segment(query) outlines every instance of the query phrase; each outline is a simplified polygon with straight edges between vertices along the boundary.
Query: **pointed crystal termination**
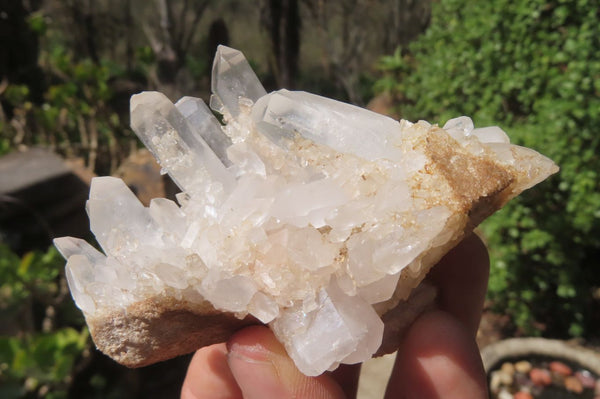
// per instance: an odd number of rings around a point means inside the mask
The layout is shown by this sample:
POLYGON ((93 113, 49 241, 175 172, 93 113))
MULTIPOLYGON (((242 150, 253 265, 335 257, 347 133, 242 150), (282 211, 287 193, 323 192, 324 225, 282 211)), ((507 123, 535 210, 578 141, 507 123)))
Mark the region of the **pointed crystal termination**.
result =
POLYGON ((65 259, 69 259, 73 255, 83 255, 91 262, 96 263, 102 261, 105 257, 104 255, 84 240, 73 237, 61 237, 53 240, 54 245, 65 259))
POLYGON ((65 270, 68 285, 72 296, 77 306, 85 312, 92 313, 95 309, 95 304, 93 299, 85 293, 85 287, 89 284, 94 282, 97 277, 94 271, 94 265, 101 265, 106 259, 105 255, 100 252, 84 240, 72 237, 61 237, 53 240, 54 244, 64 258, 68 261, 65 270))
POLYGON ((492 126, 488 127, 480 128, 473 129, 472 134, 478 138, 481 143, 491 143, 506 144, 510 144, 510 140, 506 133, 498 126, 492 126))
POLYGON ((186 119, 168 99, 163 93, 153 92, 143 92, 131 97, 131 122, 132 128, 145 145, 154 155, 180 188, 190 193, 199 192, 204 192, 206 185, 213 183, 222 184, 226 193, 230 190, 234 183, 234 178, 226 169, 224 165, 206 143, 195 129, 191 127, 186 119))
POLYGON ((148 209, 149 213, 159 226, 160 226, 165 230, 178 237, 182 237, 185 232, 186 223, 185 222, 185 214, 175 202, 164 198, 153 198, 151 201, 148 209))
POLYGON ((221 45, 217 48, 212 71, 212 92, 215 99, 211 99, 211 106, 216 111, 224 114, 228 113, 231 117, 236 118, 240 113, 240 109, 239 102, 240 98, 245 98, 255 102, 267 93, 241 51, 221 45))
POLYGON ((94 177, 92 181, 89 200, 87 202, 86 207, 90 220, 90 228, 105 253, 109 255, 138 245, 139 240, 154 242, 158 239, 156 231, 158 230, 154 221, 150 216, 147 210, 121 179, 110 177, 94 177))
POLYGON ((403 157, 400 149, 389 144, 389 140, 392 135, 401 135, 401 128, 398 122, 388 117, 376 114, 365 109, 305 92, 293 92, 283 89, 262 97, 254 106, 251 114, 258 130, 277 143, 281 137, 292 138, 296 132, 305 138, 324 145, 343 153, 352 153, 369 160, 382 159, 399 160, 403 157))
POLYGON ((474 124, 471 118, 466 116, 459 116, 461 117, 454 118, 447 121, 443 127, 444 130, 454 138, 460 141, 463 137, 470 136, 474 128, 474 124))
POLYGON ((87 256, 75 254, 68 258, 65 269, 65 273, 70 292, 76 304, 84 313, 91 314, 96 310, 96 305, 94 299, 86 293, 86 289, 89 285, 94 283, 96 279, 94 268, 95 263, 91 262, 87 256))
POLYGON ((175 104, 177 108, 187 120, 195 133, 199 135, 219 158, 224 165, 228 167, 231 163, 227 156, 227 149, 232 143, 231 139, 222 131, 221 125, 204 102, 202 99, 187 96, 182 98, 175 104))

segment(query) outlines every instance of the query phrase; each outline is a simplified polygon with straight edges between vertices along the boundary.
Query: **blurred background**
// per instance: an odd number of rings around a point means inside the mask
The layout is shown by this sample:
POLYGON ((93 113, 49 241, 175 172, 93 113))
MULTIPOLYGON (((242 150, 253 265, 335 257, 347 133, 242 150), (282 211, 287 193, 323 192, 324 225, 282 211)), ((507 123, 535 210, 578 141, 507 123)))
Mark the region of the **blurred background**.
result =
POLYGON ((517 198, 479 228, 491 251, 492 267, 486 311, 479 336, 480 346, 511 336, 539 336, 573 340, 597 348, 600 336, 600 99, 600 0, 533 0, 518 2, 507 0, 343 0, 337 1, 311 0, 0 0, 0 398, 177 398, 189 358, 184 357, 136 371, 121 367, 95 350, 80 312, 73 304, 63 276, 64 261, 49 243, 56 236, 73 235, 91 239, 83 207, 92 175, 120 175, 146 204, 151 197, 173 195, 173 186, 159 176, 158 169, 129 128, 129 97, 142 90, 160 90, 174 101, 185 94, 209 99, 212 60, 217 44, 226 44, 244 52, 268 91, 283 87, 308 91, 360 105, 399 118, 440 123, 460 115, 470 115, 477 126, 498 125, 508 132, 513 142, 534 148, 560 164, 561 173, 517 198))

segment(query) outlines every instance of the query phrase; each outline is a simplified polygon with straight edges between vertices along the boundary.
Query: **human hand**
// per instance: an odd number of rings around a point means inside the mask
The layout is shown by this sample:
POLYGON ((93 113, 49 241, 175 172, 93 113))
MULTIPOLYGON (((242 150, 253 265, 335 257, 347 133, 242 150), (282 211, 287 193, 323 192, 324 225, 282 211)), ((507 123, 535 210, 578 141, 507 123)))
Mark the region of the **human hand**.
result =
MULTIPOLYGON (((385 398, 452 399, 472 399, 487 398, 486 378, 475 339, 481 315, 489 271, 489 262, 486 247, 476 235, 472 234, 442 259, 430 272, 427 279, 438 287, 438 309, 420 316, 409 329, 399 350, 387 388, 385 398)), ((191 361, 181 392, 181 399, 283 399, 287 398, 322 399, 356 398, 360 365, 342 365, 336 371, 316 377, 308 377, 299 372, 283 347, 268 328, 263 326, 252 326, 239 331, 226 343, 217 344, 198 350, 191 361)))

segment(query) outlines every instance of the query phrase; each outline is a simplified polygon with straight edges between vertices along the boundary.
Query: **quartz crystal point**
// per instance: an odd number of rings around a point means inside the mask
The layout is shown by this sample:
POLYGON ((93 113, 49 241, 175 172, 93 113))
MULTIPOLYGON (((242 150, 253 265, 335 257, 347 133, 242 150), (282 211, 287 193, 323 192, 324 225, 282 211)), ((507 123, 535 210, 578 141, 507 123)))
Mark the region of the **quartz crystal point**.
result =
POLYGON ((293 92, 283 89, 264 96, 258 100, 252 109, 252 117, 256 127, 262 132, 277 140, 288 138, 293 138, 296 133, 319 144, 325 145, 339 152, 356 154, 368 160, 385 159, 396 161, 402 158, 402 150, 392 144, 394 137, 398 137, 401 132, 401 127, 398 122, 388 117, 380 115, 376 118, 372 118, 372 112, 365 109, 305 92, 293 92))
MULTIPOLYGON (((188 192, 202 191, 208 185, 221 185, 227 192, 234 183, 234 179, 218 156, 206 142, 204 137, 212 137, 222 134, 217 120, 209 111, 198 107, 194 110, 190 107, 191 99, 182 99, 177 107, 162 94, 157 92, 143 92, 132 97, 131 104, 131 121, 132 127, 142 141, 182 190, 188 192), (201 128, 205 135, 200 134, 201 128), (198 124, 199 119, 202 123, 198 124)), ((218 139, 213 141, 213 146, 221 144, 218 139)))
POLYGON ((244 99, 248 101, 255 102, 262 97, 267 94, 264 88, 242 53, 237 50, 223 46, 219 46, 216 54, 212 72, 212 93, 211 104, 218 104, 213 107, 217 112, 225 114, 230 117, 237 118, 242 111, 240 99, 244 99))
POLYGON ((146 209, 120 179, 109 177, 94 178, 87 207, 91 228, 103 252, 80 239, 65 237, 54 242, 67 261, 66 276, 75 302, 84 313, 97 346, 124 365, 139 366, 169 358, 227 338, 237 327, 260 322, 268 324, 303 373, 315 376, 342 363, 359 363, 392 346, 387 338, 399 334, 389 319, 400 313, 418 314, 406 300, 414 297, 431 299, 420 284, 428 270, 471 229, 517 194, 558 171, 553 162, 534 151, 513 145, 499 127, 474 128, 472 120, 465 116, 450 120, 441 128, 426 122, 397 121, 357 107, 307 93, 282 90, 267 94, 241 52, 220 45, 213 68, 211 108, 223 114, 223 126, 200 99, 186 96, 174 104, 158 92, 145 92, 131 97, 131 122, 136 133, 182 190, 177 203, 158 197, 146 209))

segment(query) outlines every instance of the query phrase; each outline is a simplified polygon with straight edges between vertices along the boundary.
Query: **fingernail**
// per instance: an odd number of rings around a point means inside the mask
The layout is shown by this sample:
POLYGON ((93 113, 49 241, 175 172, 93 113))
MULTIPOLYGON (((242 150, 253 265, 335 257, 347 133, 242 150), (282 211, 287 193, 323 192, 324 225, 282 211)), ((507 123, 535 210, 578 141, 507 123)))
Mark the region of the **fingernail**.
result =
POLYGON ((259 364, 264 363, 268 364, 272 366, 272 361, 271 363, 269 356, 271 352, 259 344, 253 345, 246 345, 234 343, 228 347, 229 351, 228 355, 230 359, 234 358, 241 361, 254 364, 259 364))
POLYGON ((285 386, 281 381, 277 369, 270 358, 272 354, 267 349, 260 345, 248 345, 232 344, 229 350, 228 359, 230 367, 235 379, 243 393, 244 399, 286 397, 285 386))

